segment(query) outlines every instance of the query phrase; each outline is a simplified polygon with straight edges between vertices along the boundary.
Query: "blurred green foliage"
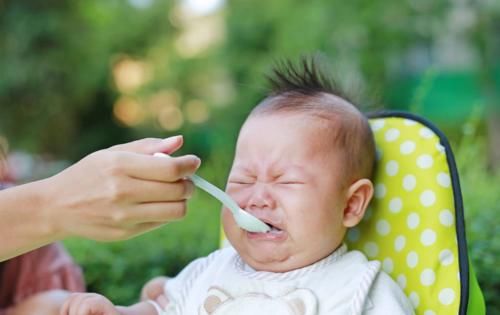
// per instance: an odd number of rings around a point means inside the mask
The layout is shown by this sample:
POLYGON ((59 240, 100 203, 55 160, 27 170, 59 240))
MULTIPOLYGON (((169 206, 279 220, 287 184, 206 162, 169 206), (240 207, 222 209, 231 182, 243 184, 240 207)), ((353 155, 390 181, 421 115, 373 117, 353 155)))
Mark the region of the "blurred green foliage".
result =
MULTIPOLYGON (((486 159, 493 147, 491 140, 500 127, 483 119, 500 113, 500 38, 498 34, 500 7, 499 1, 398 1, 284 0, 262 1, 239 0, 227 1, 219 10, 198 14, 182 0, 112 0, 58 1, 0 0, 0 145, 8 140, 12 149, 20 149, 39 154, 49 154, 58 159, 75 160, 92 151, 118 143, 145 136, 165 137, 179 132, 186 137, 183 151, 198 154, 203 160, 202 174, 222 187, 230 164, 238 129, 248 112, 266 93, 264 74, 276 59, 321 51, 334 70, 334 75, 358 103, 369 109, 390 107, 408 109, 435 121, 455 143, 464 193, 470 252, 491 313, 500 313, 500 304, 495 298, 500 292, 500 276, 495 267, 499 263, 500 251, 497 214, 500 210, 497 189, 500 179, 491 170, 492 165, 500 162, 486 159), (484 110, 470 117, 476 105, 484 110)), ((199 192, 190 203, 191 211, 186 219, 127 242, 104 244, 71 239, 65 243, 84 268, 90 290, 104 293, 119 303, 129 303, 138 297, 140 286, 153 275, 173 275, 191 259, 208 253, 218 246, 218 204, 199 192)))
POLYGON ((464 133, 460 142, 456 144, 455 156, 459 170, 460 180, 464 202, 466 226, 468 241, 469 254, 485 298, 488 314, 500 314, 500 302, 497 297, 500 290, 500 272, 498 268, 500 257, 500 196, 497 191, 500 186, 500 176, 493 174, 488 166, 487 155, 483 153, 487 150, 487 143, 484 138, 478 134, 480 123, 477 115, 472 115, 464 126, 464 133))

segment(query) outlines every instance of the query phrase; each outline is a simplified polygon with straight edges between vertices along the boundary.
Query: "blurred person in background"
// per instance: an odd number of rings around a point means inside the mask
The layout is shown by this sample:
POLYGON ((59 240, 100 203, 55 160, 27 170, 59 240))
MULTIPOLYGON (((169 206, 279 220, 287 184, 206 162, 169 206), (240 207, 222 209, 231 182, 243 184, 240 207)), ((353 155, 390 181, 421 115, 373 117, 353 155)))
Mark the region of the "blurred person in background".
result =
MULTIPOLYGON (((85 290, 84 280, 80 268, 73 261, 61 244, 53 243, 0 263, 0 315, 56 315, 65 298, 72 292, 81 292, 85 290)), ((13 185, 13 180, 10 175, 7 159, 7 150, 0 145, 0 189, 5 189, 13 185)))
POLYGON ((10 183, 13 181, 11 174, 8 167, 7 158, 7 149, 1 141, 0 144, 0 189, 2 189, 11 185, 10 183))

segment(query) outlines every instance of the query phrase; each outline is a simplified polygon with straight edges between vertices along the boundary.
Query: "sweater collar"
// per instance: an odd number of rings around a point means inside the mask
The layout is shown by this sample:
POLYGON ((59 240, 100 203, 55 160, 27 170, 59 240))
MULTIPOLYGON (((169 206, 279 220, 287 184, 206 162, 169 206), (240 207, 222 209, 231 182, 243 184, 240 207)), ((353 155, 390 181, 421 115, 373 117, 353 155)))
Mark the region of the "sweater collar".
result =
POLYGON ((234 265, 237 272, 243 276, 251 279, 279 281, 296 279, 323 269, 340 259, 347 251, 347 244, 343 244, 328 256, 310 265, 300 268, 285 272, 256 271, 242 260, 241 256, 236 255, 234 261, 234 265))

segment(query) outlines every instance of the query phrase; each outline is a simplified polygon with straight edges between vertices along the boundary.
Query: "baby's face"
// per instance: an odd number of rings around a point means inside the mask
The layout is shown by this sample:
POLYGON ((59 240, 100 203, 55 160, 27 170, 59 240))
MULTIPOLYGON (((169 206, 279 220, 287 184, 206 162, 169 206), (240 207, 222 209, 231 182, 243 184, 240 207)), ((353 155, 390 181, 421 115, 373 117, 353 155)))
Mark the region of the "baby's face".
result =
POLYGON ((242 230, 236 224, 228 209, 223 208, 223 222, 225 232, 229 240, 247 263, 255 269, 279 272, 296 269, 313 263, 327 256, 341 244, 345 229, 342 221, 346 200, 346 189, 342 188, 342 168, 340 156, 332 147, 327 147, 327 134, 320 121, 305 115, 288 114, 271 114, 251 117, 244 125, 239 136, 233 165, 228 180, 227 191, 242 208, 273 227, 272 231, 267 233, 253 233, 242 230))

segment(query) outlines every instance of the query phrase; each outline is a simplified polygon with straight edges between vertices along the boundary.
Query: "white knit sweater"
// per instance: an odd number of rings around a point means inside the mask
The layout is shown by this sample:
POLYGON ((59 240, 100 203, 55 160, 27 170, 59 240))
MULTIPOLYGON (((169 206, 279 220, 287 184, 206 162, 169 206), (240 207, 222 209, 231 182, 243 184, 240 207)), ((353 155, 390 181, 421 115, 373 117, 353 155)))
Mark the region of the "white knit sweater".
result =
POLYGON ((386 274, 380 270, 380 263, 376 261, 368 261, 363 254, 357 251, 348 251, 345 244, 329 256, 312 265, 285 273, 259 272, 246 265, 231 246, 214 252, 207 257, 198 259, 189 264, 178 276, 166 282, 165 291, 169 303, 162 314, 196 315, 200 314, 225 315, 287 314, 299 315, 332 314, 350 314, 383 315, 413 314, 413 308, 397 284, 386 274))

